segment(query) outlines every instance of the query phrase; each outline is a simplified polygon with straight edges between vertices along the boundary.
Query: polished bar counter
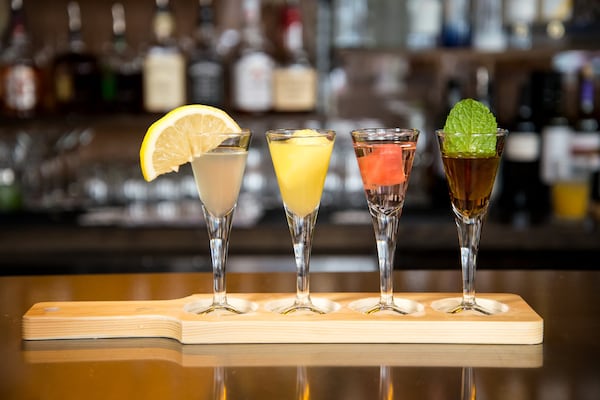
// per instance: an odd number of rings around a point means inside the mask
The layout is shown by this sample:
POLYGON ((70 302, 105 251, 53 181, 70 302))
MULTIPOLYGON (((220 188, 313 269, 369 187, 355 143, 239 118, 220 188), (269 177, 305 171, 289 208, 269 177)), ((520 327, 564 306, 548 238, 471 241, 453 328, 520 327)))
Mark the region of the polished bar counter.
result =
MULTIPOLYGON (((128 339, 25 341, 21 339, 21 316, 35 303, 47 301, 176 299, 197 293, 211 293, 211 274, 192 273, 13 276, 0 277, 0 344, 3 361, 0 367, 0 398, 5 399, 277 399, 515 399, 565 399, 590 400, 600 398, 600 345, 598 339, 600 328, 600 271, 569 268, 564 270, 480 270, 476 284, 480 293, 503 292, 520 294, 544 320, 544 343, 537 345, 370 344, 184 345, 169 339, 128 339)), ((460 287, 460 271, 454 270, 396 270, 394 277, 396 292, 457 292, 460 287)), ((378 272, 312 273, 310 289, 314 292, 378 292, 378 272)), ((295 280, 293 272, 272 273, 232 273, 227 276, 229 293, 294 292, 295 280)))

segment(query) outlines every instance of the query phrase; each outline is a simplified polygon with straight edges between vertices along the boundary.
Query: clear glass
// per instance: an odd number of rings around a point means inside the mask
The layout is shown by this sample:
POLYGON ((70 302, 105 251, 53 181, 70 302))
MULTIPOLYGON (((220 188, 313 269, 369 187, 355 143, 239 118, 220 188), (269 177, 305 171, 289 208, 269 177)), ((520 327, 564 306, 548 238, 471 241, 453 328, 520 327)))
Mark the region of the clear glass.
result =
POLYGON ((402 300, 402 304, 394 300, 393 291, 393 269, 399 222, 403 207, 417 145, 419 131, 415 129, 387 128, 358 129, 351 132, 354 149, 361 175, 369 209, 374 227, 380 273, 380 297, 376 304, 364 305, 360 306, 362 312, 369 314, 381 311, 389 311, 402 314, 414 313, 415 309, 408 300, 402 300))
POLYGON ((291 305, 284 305, 277 307, 274 311, 285 314, 301 311, 325 314, 328 310, 314 304, 310 297, 309 282, 309 268, 313 234, 319 208, 322 193, 335 139, 335 132, 331 130, 288 129, 268 130, 266 136, 269 149, 284 206, 286 217, 292 240, 297 270, 296 297, 291 305))
POLYGON ((192 149, 192 154, 202 154, 192 160, 192 168, 208 231, 213 271, 213 302, 206 308, 202 307, 194 311, 200 314, 210 313, 216 311, 223 311, 240 314, 248 311, 242 303, 237 307, 228 302, 226 292, 226 263, 233 215, 236 207, 245 167, 251 135, 249 129, 240 132, 219 134, 210 136, 211 145, 203 134, 190 135, 190 145, 192 149), (214 148, 207 151, 207 145, 214 148))
POLYGON ((463 290, 462 298, 457 301, 450 299, 438 301, 434 308, 449 313, 459 313, 465 311, 471 311, 479 314, 492 315, 505 309, 501 304, 492 304, 490 300, 485 300, 485 306, 477 303, 475 296, 475 284, 476 262, 482 225, 488 210, 489 202, 508 131, 499 128, 496 134, 472 134, 468 139, 462 134, 448 134, 440 130, 436 134, 446 176, 452 208, 458 232, 462 272, 463 290), (456 141, 482 144, 487 142, 488 151, 482 154, 477 152, 465 153, 451 151, 450 141, 456 141), (489 145, 490 140, 495 140, 495 145, 489 145))

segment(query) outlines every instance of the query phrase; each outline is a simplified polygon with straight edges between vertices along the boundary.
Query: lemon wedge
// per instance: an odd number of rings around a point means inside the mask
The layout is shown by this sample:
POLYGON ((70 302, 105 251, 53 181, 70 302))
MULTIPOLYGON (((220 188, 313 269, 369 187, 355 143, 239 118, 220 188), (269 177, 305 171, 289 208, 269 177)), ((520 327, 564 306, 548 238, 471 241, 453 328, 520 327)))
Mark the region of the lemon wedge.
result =
POLYGON ((223 110, 211 106, 201 105, 186 105, 174 109, 153 123, 148 129, 143 139, 140 150, 140 164, 143 176, 146 181, 151 181, 160 175, 171 172, 177 172, 181 165, 192 161, 193 157, 216 148, 224 140, 219 133, 241 132, 239 125, 223 110), (194 141, 194 151, 190 145, 189 134, 199 134, 194 141))

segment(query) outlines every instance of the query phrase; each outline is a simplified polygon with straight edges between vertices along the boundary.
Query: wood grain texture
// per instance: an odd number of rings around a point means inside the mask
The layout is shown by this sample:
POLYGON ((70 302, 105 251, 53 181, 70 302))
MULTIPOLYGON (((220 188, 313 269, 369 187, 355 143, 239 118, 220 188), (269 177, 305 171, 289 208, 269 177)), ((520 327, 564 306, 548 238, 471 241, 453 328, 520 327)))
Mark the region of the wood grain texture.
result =
POLYGON ((147 338, 160 337, 174 339, 185 344, 256 343, 452 343, 475 344, 538 344, 543 342, 543 320, 520 296, 513 294, 480 294, 478 298, 499 301, 508 307, 506 312, 490 316, 445 314, 431 308, 431 302, 460 295, 447 293, 398 293, 395 298, 419 304, 419 311, 409 315, 365 315, 351 308, 354 301, 377 296, 370 293, 315 293, 312 300, 334 302, 337 310, 324 315, 280 315, 270 311, 270 303, 292 298, 291 294, 254 293, 244 294, 228 294, 229 299, 253 306, 255 310, 242 315, 196 314, 186 311, 195 305, 209 302, 212 295, 200 294, 172 300, 132 301, 53 302, 36 303, 23 317, 22 326, 24 340, 123 338, 147 338))

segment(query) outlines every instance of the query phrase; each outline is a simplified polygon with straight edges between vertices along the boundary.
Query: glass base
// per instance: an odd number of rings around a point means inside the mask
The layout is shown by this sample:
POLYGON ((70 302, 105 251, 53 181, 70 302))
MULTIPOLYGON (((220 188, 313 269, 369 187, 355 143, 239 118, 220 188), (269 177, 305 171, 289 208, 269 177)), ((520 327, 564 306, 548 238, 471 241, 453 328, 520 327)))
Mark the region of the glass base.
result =
POLYGON ((200 315, 211 314, 243 314, 256 311, 258 307, 255 303, 245 300, 233 298, 224 303, 216 303, 212 301, 212 299, 201 300, 186 304, 183 309, 187 312, 200 315))
POLYGON ((313 314, 327 314, 336 311, 340 308, 339 304, 326 299, 316 298, 307 302, 299 302, 295 300, 286 299, 282 300, 277 300, 269 302, 265 305, 266 309, 272 312, 285 315, 294 314, 302 315, 313 314))
POLYGON ((394 298, 392 304, 388 304, 381 302, 379 298, 368 298, 359 300, 349 303, 349 308, 355 311, 366 314, 384 314, 388 315, 393 314, 406 315, 418 313, 424 311, 424 306, 416 301, 400 298, 394 298))
POLYGON ((430 305, 435 311, 453 314, 458 314, 493 315, 506 312, 509 308, 506 304, 490 299, 481 298, 472 303, 465 303, 462 298, 447 298, 445 299, 437 300, 430 305))

